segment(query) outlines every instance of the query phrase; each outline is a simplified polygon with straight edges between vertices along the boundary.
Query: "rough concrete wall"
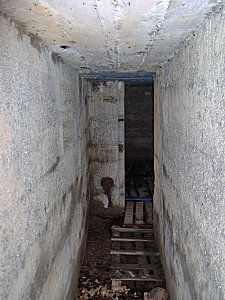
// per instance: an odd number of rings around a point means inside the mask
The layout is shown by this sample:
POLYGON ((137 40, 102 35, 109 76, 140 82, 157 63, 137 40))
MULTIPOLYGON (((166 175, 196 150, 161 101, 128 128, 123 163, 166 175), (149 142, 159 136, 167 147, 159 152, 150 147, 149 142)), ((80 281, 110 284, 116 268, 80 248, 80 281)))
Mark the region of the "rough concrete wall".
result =
POLYGON ((124 186, 124 105, 124 85, 122 82, 112 81, 103 82, 97 81, 90 81, 88 84, 88 128, 89 136, 88 140, 89 146, 90 171, 91 179, 91 193, 94 199, 103 202, 104 206, 107 207, 111 205, 120 207, 124 207, 124 199, 125 195, 124 186))
POLYGON ((160 241, 164 265, 172 299, 205 299, 225 299, 225 218, 225 207, 224 144, 224 110, 225 88, 225 44, 224 35, 225 21, 223 8, 209 15, 205 23, 171 60, 158 70, 155 85, 155 182, 154 205, 154 217, 155 227, 159 225, 157 235, 160 241))
POLYGON ((125 88, 125 146, 126 160, 134 161, 137 160, 137 161, 144 160, 153 162, 154 150, 153 145, 153 138, 154 140, 153 131, 153 90, 152 86, 137 86, 127 85, 125 88))
POLYGON ((85 244, 87 205, 87 179, 86 134, 86 108, 83 96, 79 91, 79 80, 74 70, 63 64, 61 59, 55 55, 48 52, 34 36, 28 37, 17 26, 1 16, 0 21, 0 47, 1 51, 0 60, 0 204, 1 208, 0 215, 0 299, 70 299, 75 288, 79 270, 80 260, 85 244))

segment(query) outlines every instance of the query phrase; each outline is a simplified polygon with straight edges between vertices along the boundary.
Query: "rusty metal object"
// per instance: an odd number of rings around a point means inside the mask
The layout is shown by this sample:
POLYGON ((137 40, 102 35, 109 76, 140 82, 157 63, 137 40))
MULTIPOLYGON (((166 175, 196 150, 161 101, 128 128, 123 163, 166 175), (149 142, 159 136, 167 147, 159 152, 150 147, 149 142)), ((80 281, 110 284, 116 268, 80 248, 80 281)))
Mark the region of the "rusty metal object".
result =
POLYGON ((111 190, 114 186, 114 182, 112 178, 110 177, 105 177, 101 179, 101 183, 100 183, 103 188, 105 193, 107 196, 109 201, 108 206, 109 207, 113 206, 112 205, 111 196, 111 190))

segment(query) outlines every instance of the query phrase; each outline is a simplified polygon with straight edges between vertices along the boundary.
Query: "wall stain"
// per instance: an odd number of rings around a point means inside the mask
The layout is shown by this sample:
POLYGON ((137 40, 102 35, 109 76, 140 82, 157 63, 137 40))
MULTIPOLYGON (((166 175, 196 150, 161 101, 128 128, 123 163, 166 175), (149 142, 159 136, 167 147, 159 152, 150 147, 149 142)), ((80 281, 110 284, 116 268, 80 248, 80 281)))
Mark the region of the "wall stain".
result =
POLYGON ((32 47, 36 49, 39 53, 40 54, 41 54, 42 44, 43 46, 41 38, 37 35, 29 32, 29 33, 26 34, 28 35, 30 39, 30 43, 32 47))
POLYGON ((119 152, 122 153, 124 152, 124 145, 123 144, 119 144, 119 152))
POLYGON ((163 171, 165 178, 168 178, 168 175, 165 164, 163 164, 163 171))
POLYGON ((99 87, 102 85, 106 87, 107 87, 107 81, 99 80, 92 80, 91 83, 91 87, 93 92, 97 92, 99 91, 99 87))
POLYGON ((10 20, 10 25, 12 26, 14 25, 17 30, 17 37, 20 42, 22 40, 24 35, 26 34, 25 29, 25 24, 21 22, 16 21, 18 22, 16 22, 11 19, 10 20))
MULTIPOLYGON (((36 271, 34 277, 33 282, 30 293, 30 299, 37 299, 40 295, 43 287, 43 283, 53 274, 54 270, 54 265, 57 257, 62 250, 65 245, 66 241, 70 238, 73 223, 76 206, 78 201, 83 201, 82 196, 82 190, 80 187, 79 181, 82 183, 82 177, 80 181, 78 176, 76 182, 71 185, 67 192, 64 193, 63 198, 63 202, 62 206, 65 206, 66 197, 70 192, 72 195, 72 197, 69 209, 68 221, 61 235, 62 238, 58 241, 57 245, 52 253, 50 253, 46 242, 46 235, 48 231, 48 224, 50 221, 46 224, 46 228, 42 233, 39 239, 39 243, 42 253, 39 259, 36 271)), ((77 284, 79 274, 78 270, 80 269, 83 256, 86 244, 86 240, 88 231, 88 212, 87 210, 86 218, 83 222, 82 231, 79 235, 79 239, 78 254, 74 259, 72 263, 74 265, 75 275, 73 279, 74 284, 70 286, 72 290, 77 284)), ((55 209, 50 218, 55 218, 55 212, 57 212, 57 206, 55 209)))
POLYGON ((61 62, 62 65, 64 63, 63 59, 58 53, 54 52, 52 52, 51 55, 52 60, 55 65, 57 62, 58 66, 61 62))
POLYGON ((183 272, 185 282, 188 282, 188 284, 192 300, 193 299, 198 299, 198 296, 195 287, 193 275, 191 271, 188 267, 187 260, 186 256, 185 251, 181 251, 180 254, 180 259, 183 272))
POLYGON ((23 40, 23 36, 25 35, 29 37, 30 39, 30 45, 34 48, 39 52, 40 55, 42 47, 43 44, 41 38, 36 34, 30 33, 32 32, 27 32, 26 27, 26 26, 23 22, 15 21, 11 19, 10 21, 10 25, 14 24, 14 25, 17 30, 17 37, 19 41, 23 40))
POLYGON ((65 192, 62 199, 63 209, 64 210, 65 210, 65 206, 66 196, 67 196, 66 192, 65 192))
POLYGON ((91 83, 92 91, 94 92, 98 92, 99 91, 99 87, 101 83, 100 81, 92 81, 91 83))
POLYGON ((114 103, 112 104, 117 103, 117 99, 115 97, 111 96, 104 96, 103 101, 105 102, 114 103))
POLYGON ((60 159, 59 155, 58 157, 57 155, 55 162, 53 164, 46 173, 47 174, 54 172, 59 163, 60 159))

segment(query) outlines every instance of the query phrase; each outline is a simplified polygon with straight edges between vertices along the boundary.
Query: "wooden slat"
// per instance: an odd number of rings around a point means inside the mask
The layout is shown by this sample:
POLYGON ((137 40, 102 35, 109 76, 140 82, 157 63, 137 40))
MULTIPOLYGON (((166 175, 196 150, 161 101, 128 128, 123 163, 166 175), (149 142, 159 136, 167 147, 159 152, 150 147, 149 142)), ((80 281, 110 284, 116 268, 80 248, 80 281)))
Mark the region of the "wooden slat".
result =
POLYGON ((162 265, 160 261, 160 257, 155 244, 152 217, 152 202, 134 201, 127 201, 127 207, 125 215, 124 226, 121 227, 117 225, 112 226, 112 249, 110 253, 112 257, 111 266, 111 277, 113 290, 117 290, 123 283, 130 288, 138 288, 142 290, 151 287, 165 285, 165 279, 162 265))
POLYGON ((133 224, 133 216, 134 206, 134 202, 132 201, 128 201, 126 205, 126 209, 125 214, 124 222, 125 226, 127 224, 133 224))
POLYGON ((146 281, 159 282, 163 282, 166 280, 163 278, 161 278, 149 275, 148 277, 143 276, 143 277, 139 275, 134 277, 132 276, 127 275, 129 274, 125 275, 127 274, 112 274, 111 277, 112 280, 117 281, 117 280, 122 281, 146 281))
POLYGON ((136 202, 136 206, 135 217, 135 224, 141 224, 145 223, 143 221, 143 203, 141 200, 140 202, 136 202))
POLYGON ((128 225, 123 225, 123 227, 130 228, 151 228, 149 229, 153 228, 153 224, 134 224, 130 225, 126 224, 128 225))
MULTIPOLYGON (((119 231, 112 230, 112 237, 115 238, 120 238, 120 236, 121 232, 119 231)), ((113 229, 113 226, 112 227, 113 229)))
POLYGON ((112 230, 114 231, 123 232, 132 232, 136 233, 134 232, 150 233, 154 233, 153 229, 149 228, 143 228, 127 227, 122 227, 112 226, 112 230))
MULTIPOLYGON (((145 256, 138 256, 138 264, 143 267, 143 268, 139 270, 139 272, 140 276, 144 277, 148 277, 149 276, 149 272, 147 268, 146 267, 148 263, 147 257, 145 256)), ((142 242, 140 242, 136 241, 135 243, 136 249, 138 249, 144 251, 145 247, 145 244, 142 242)), ((138 233, 139 236, 141 236, 141 233, 138 233)))
POLYGON ((124 251, 122 250, 137 251, 143 251, 143 250, 147 252, 157 252, 155 245, 154 245, 151 243, 146 243, 146 247, 145 249, 138 247, 135 244, 140 242, 137 242, 133 243, 129 241, 124 243, 120 242, 113 241, 112 244, 112 250, 119 250, 124 251), (117 248, 114 247, 117 246, 117 248))
POLYGON ((111 250, 110 253, 112 255, 135 255, 139 256, 137 255, 153 256, 159 256, 159 252, 144 251, 138 250, 111 250))
MULTIPOLYGON (((120 264, 120 255, 113 255, 111 259, 111 262, 114 264, 120 264)), ((116 243, 117 242, 112 241, 112 248, 116 250, 120 250, 120 244, 116 243)), ((119 238, 120 236, 120 232, 113 232, 115 233, 114 237, 115 236, 119 238)))
POLYGON ((155 278, 151 277, 147 278, 136 277, 134 278, 132 277, 128 278, 130 277, 125 277, 117 278, 111 277, 111 280, 114 281, 146 281, 159 282, 163 282, 166 280, 159 278, 155 278))
MULTIPOLYGON (((130 251, 128 250, 132 249, 132 244, 130 241, 125 243, 124 242, 120 242, 120 250, 126 248, 124 249, 126 250, 130 251), (123 247, 124 245, 124 248, 123 247)), ((135 277, 135 276, 132 271, 128 270, 125 270, 126 275, 129 277, 132 276, 130 277, 135 277), (129 272, 128 274, 126 273, 129 272)), ((133 288, 131 289, 135 288, 135 284, 132 280, 130 283, 130 288, 133 288)), ((130 237, 131 233, 126 234, 129 236, 127 237, 130 237)))
POLYGON ((113 237, 112 236, 111 241, 124 242, 145 242, 149 243, 147 242, 151 243, 149 242, 153 243, 153 239, 138 238, 134 237, 127 237, 129 238, 125 237, 123 239, 123 237, 121 238, 113 237))
POLYGON ((155 249, 155 243, 153 229, 145 228, 128 228, 112 226, 113 237, 111 238, 112 242, 112 249, 109 253, 112 255, 111 272, 111 277, 113 289, 117 290, 123 283, 131 288, 139 287, 140 289, 152 287, 165 285, 165 280, 159 254, 155 249))
POLYGON ((119 268, 123 269, 138 270, 144 269, 153 270, 163 270, 162 266, 159 262, 159 264, 148 264, 144 266, 142 266, 138 264, 127 264, 129 263, 124 264, 124 263, 119 264, 113 263, 115 264, 111 264, 110 268, 115 269, 121 269, 119 268))
POLYGON ((145 205, 146 222, 147 224, 151 224, 153 223, 152 212, 152 202, 146 202, 145 205))

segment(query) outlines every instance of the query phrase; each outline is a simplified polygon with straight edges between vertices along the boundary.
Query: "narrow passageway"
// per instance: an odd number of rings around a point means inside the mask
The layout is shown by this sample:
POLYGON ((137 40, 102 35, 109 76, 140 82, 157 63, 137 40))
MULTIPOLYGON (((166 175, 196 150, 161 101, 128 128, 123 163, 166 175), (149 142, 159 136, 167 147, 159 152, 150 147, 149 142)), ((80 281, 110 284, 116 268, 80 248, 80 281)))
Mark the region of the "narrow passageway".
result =
POLYGON ((94 218, 96 222, 102 213, 99 206, 101 202, 106 216, 111 212, 113 228, 97 228, 97 224, 91 226, 88 237, 87 256, 81 274, 90 263, 95 265, 94 274, 104 272, 100 282, 99 275, 96 280, 99 284, 93 281, 93 276, 88 273, 80 278, 80 284, 77 297, 92 297, 99 297, 106 292, 109 298, 117 293, 121 297, 135 297, 134 293, 143 298, 145 293, 158 286, 165 287, 165 279, 154 237, 153 224, 153 185, 154 180, 153 163, 153 139, 154 135, 153 128, 153 76, 133 80, 131 85, 128 80, 119 82, 109 77, 108 80, 93 79, 88 82, 88 99, 87 104, 89 115, 90 132, 89 141, 89 147, 92 182, 91 188, 95 201, 91 201, 90 206, 94 213, 94 218), (93 243, 93 228, 97 231, 106 231, 106 242, 101 243, 105 246, 100 253, 105 250, 104 258, 109 265, 108 257, 111 253, 111 261, 107 271, 100 266, 96 266, 96 262, 100 259, 97 255, 95 262, 90 256, 96 249, 95 243, 99 244, 102 238, 98 236, 93 243), (116 215, 112 216, 113 208, 115 213, 117 205, 122 214, 122 224, 116 228, 115 220, 116 215), (108 242, 110 233, 111 243, 110 250, 108 242), (106 279, 111 278, 110 284, 106 279), (103 291, 101 286, 104 282, 103 291))
POLYGON ((224 120, 225 84, 225 4, 223 0, 137 0, 127 1, 85 0, 81 1, 63 0, 0 0, 0 279, 0 300, 66 300, 91 299, 154 299, 153 292, 174 300, 225 300, 225 225, 224 120))

